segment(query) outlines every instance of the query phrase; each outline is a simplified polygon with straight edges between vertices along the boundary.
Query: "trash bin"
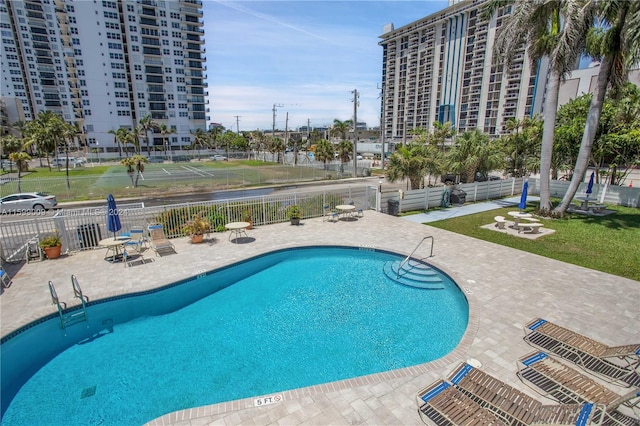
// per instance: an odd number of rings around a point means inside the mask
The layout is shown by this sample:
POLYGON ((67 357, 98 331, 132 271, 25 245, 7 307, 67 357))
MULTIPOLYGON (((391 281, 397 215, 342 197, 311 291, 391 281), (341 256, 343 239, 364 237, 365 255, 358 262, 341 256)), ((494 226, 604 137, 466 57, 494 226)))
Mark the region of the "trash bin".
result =
POLYGON ((466 201, 466 195, 467 195, 465 191, 458 189, 454 189, 453 191, 452 189, 450 196, 450 200, 451 204, 464 204, 466 201))
POLYGON ((94 223, 95 224, 86 224, 80 225, 77 229, 78 238, 80 242, 80 248, 83 249, 97 247, 99 242, 102 238, 101 237, 101 233, 99 225, 94 223))
POLYGON ((392 199, 388 200, 388 213, 389 215, 398 216, 399 212, 399 202, 400 201, 392 199))

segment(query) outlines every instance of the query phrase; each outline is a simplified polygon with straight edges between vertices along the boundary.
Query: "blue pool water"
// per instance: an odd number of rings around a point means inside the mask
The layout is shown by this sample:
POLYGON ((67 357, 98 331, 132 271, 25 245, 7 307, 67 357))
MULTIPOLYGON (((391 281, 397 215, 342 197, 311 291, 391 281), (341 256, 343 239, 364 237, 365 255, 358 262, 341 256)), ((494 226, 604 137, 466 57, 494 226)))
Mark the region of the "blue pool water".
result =
MULTIPOLYGON (((53 354, 32 377, 23 377, 24 384, 15 395, 2 419, 3 425, 122 424, 141 424, 175 410, 266 394, 424 363, 444 356, 456 347, 467 326, 469 305, 459 288, 444 274, 445 290, 424 290, 397 284, 382 274, 384 263, 402 258, 387 252, 332 247, 285 250, 258 257, 233 268, 226 268, 170 288, 174 294, 204 288, 221 289, 186 306, 172 307, 165 299, 180 300, 162 291, 137 297, 136 305, 152 304, 166 312, 149 314, 120 323, 118 310, 131 311, 131 301, 126 298, 89 306, 88 314, 94 322, 90 334, 59 354, 53 354), (234 283, 232 276, 241 277, 234 283)), ((47 334, 64 336, 54 318, 47 334)), ((14 338, 24 339, 31 329, 14 338)))

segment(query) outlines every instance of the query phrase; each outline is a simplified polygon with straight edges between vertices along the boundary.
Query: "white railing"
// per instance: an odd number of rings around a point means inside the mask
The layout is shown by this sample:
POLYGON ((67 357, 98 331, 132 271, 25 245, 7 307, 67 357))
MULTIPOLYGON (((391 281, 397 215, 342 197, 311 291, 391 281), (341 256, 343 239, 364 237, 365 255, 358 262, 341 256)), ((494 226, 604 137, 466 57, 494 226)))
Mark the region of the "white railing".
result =
MULTIPOLYGON (((323 216, 325 205, 333 206, 354 202, 356 206, 366 209, 376 208, 371 201, 376 195, 375 188, 361 187, 329 191, 300 192, 221 200, 183 203, 170 205, 147 207, 142 203, 126 204, 117 204, 122 229, 118 233, 128 232, 132 227, 163 223, 168 239, 185 236, 181 226, 199 212, 211 221, 215 231, 224 232, 226 223, 237 221, 251 221, 256 226, 288 221, 287 207, 294 204, 300 205, 304 219, 323 216)), ((28 241, 38 240, 51 233, 60 232, 65 253, 96 248, 100 240, 109 236, 109 232, 106 227, 106 204, 102 206, 77 209, 64 209, 49 217, 34 214, 32 219, 12 221, 4 219, 0 225, 0 243, 2 259, 8 262, 19 262, 25 259, 28 241)))

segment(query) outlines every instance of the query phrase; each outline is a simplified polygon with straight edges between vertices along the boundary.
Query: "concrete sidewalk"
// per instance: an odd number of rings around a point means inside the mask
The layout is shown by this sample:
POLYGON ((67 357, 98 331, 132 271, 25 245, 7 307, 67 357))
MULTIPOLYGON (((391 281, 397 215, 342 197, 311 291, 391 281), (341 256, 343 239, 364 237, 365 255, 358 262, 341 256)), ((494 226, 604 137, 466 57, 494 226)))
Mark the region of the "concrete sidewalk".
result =
MULTIPOLYGON (((401 218, 415 223, 426 223, 453 218, 506 207, 517 206, 520 201, 520 196, 468 204, 460 206, 454 206, 419 214, 404 216, 401 218)), ((538 201, 539 197, 531 196, 527 198, 527 202, 538 201)))

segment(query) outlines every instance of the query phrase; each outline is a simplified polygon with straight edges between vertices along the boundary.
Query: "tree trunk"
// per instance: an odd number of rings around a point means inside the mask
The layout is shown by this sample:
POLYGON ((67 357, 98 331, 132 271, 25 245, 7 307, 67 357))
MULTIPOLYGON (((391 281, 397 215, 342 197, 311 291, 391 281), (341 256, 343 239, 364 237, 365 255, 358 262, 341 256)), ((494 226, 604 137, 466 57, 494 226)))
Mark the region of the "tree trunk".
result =
POLYGON ((561 203, 553 212, 562 215, 563 215, 577 192, 579 185, 584 179, 597 129, 604 102, 607 87, 611 74, 613 63, 613 58, 606 55, 600 66, 595 92, 592 98, 584 131, 572 178, 569 186, 563 198, 561 203))
POLYGON ((552 207, 550 199, 550 177, 553 148, 555 125, 559 90, 560 76, 558 73, 552 70, 548 81, 547 92, 544 107, 544 121, 541 150, 540 167, 540 207, 539 205, 540 214, 546 215, 551 211, 552 207))

